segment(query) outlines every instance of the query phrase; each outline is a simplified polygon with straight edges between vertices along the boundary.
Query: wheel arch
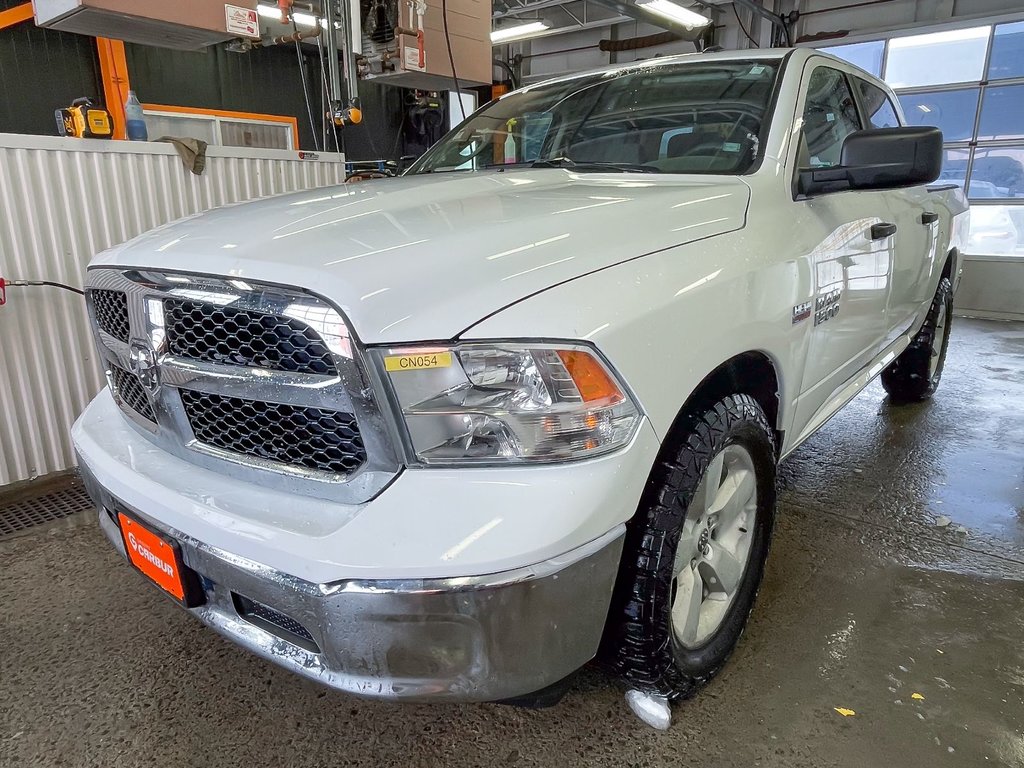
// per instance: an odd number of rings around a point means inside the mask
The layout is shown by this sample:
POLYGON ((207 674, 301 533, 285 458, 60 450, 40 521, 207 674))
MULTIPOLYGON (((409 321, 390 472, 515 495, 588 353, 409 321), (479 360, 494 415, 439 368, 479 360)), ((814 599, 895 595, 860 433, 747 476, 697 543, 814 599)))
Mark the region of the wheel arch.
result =
POLYGON ((757 350, 751 350, 734 355, 719 365, 703 378, 688 396, 678 412, 666 436, 667 443, 684 428, 683 423, 689 415, 702 411, 728 395, 737 394, 748 394, 760 405, 775 433, 776 453, 778 457, 783 441, 781 414, 782 402, 782 382, 777 364, 767 353, 757 350))
POLYGON ((959 250, 954 247, 948 252, 940 278, 948 278, 952 281, 954 277, 955 271, 958 265, 960 257, 959 250))

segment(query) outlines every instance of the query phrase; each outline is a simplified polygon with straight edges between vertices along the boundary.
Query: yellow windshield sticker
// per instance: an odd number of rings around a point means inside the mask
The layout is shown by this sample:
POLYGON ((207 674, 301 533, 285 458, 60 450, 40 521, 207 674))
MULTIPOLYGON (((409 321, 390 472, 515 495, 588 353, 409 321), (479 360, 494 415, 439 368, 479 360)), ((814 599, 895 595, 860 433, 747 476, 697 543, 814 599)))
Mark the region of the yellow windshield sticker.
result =
POLYGON ((432 352, 428 353, 389 356, 385 358, 385 367, 388 372, 420 370, 439 368, 446 368, 452 365, 452 352, 432 352))

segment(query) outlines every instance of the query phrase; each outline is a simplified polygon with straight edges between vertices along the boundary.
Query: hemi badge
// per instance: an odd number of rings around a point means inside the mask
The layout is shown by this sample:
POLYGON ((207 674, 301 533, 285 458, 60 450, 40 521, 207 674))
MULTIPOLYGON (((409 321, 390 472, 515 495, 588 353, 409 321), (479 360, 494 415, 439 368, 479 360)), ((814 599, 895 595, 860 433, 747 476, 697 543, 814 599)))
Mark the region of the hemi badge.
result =
POLYGON ((792 313, 792 324, 796 324, 810 317, 812 309, 812 302, 804 302, 804 303, 794 306, 792 313))

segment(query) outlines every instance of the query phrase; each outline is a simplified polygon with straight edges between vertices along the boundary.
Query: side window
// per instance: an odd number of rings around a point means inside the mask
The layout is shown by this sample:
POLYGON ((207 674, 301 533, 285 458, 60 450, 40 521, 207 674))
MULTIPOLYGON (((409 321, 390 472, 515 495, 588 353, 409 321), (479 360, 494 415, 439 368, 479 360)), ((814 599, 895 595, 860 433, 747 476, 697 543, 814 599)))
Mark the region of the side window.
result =
POLYGON ((828 67, 818 67, 812 73, 809 81, 803 116, 802 136, 798 166, 820 168, 839 166, 843 142, 848 135, 862 128, 853 95, 846 77, 842 72, 828 67))
POLYGON ((884 90, 865 80, 855 77, 862 104, 866 112, 867 119, 871 128, 881 128, 898 127, 900 123, 894 106, 884 90))

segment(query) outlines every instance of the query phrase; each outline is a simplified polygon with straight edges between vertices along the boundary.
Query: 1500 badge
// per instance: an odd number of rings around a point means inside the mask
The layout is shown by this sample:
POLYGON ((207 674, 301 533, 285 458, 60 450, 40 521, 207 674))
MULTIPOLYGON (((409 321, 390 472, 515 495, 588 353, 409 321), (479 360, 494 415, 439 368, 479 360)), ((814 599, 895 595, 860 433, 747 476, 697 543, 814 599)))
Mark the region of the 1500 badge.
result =
POLYGON ((815 301, 814 324, 816 326, 833 318, 840 313, 840 301, 842 293, 842 288, 835 288, 824 294, 817 297, 815 301))

